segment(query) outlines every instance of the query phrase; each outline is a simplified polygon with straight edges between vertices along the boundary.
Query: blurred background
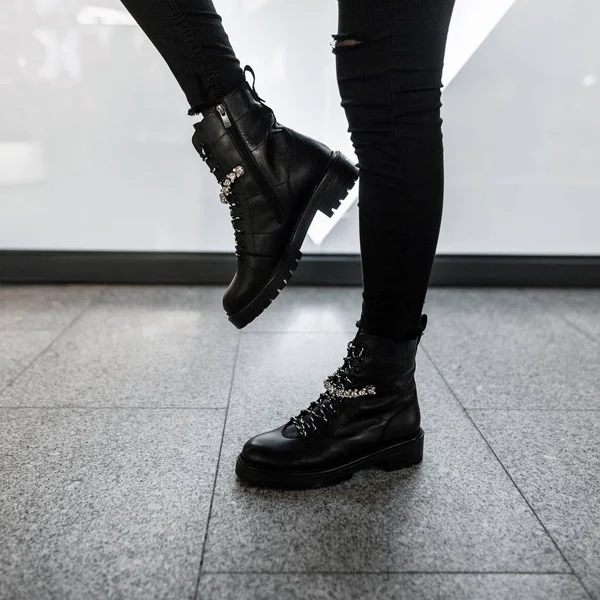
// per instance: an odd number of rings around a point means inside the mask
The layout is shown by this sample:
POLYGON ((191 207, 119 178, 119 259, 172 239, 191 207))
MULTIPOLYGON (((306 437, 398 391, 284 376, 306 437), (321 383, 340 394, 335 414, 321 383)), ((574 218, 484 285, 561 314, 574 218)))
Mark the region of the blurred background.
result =
MULTIPOLYGON (((228 213, 218 201, 217 185, 191 146, 192 122, 184 97, 167 67, 118 0, 3 0, 0 15, 0 249, 13 250, 231 253, 233 237, 228 213)), ((444 109, 446 160, 446 207, 438 251, 440 255, 587 257, 600 255, 600 170, 600 120, 595 117, 600 101, 600 4, 595 0, 485 0, 457 0, 448 45, 444 81, 444 109)), ((215 0, 238 56, 257 71, 257 90, 275 110, 280 121, 353 155, 337 88, 330 35, 337 30, 335 1, 215 0)), ((356 196, 352 193, 333 222, 318 214, 303 249, 310 254, 356 255, 358 251, 356 196)))

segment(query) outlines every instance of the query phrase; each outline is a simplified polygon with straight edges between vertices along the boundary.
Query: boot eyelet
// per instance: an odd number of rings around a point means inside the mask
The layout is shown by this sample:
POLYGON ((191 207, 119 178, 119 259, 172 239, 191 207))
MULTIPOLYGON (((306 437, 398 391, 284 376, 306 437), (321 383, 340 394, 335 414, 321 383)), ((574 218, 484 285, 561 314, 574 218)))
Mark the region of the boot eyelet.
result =
POLYGON ((362 372, 362 368, 357 366, 356 366, 354 367, 353 368, 353 372, 358 374, 362 372))

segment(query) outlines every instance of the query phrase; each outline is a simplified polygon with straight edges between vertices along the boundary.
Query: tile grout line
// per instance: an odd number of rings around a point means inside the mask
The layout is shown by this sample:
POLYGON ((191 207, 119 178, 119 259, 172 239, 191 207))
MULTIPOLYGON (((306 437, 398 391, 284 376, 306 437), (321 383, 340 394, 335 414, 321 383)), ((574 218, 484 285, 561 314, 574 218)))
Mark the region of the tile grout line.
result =
POLYGON ((206 528, 201 553, 194 593, 191 600, 197 600, 202 570, 208 537, 217 483, 219 472, 229 410, 233 388, 242 335, 240 331, 238 338, 233 364, 231 379, 223 423, 222 433, 215 469, 215 473, 212 492, 206 522, 206 528))
POLYGON ((583 583, 580 576, 575 570, 542 521, 540 517, 534 509, 501 460, 471 416, 461 402, 458 396, 448 382, 438 366, 434 361, 428 351, 424 347, 424 352, 438 374, 468 419, 472 424, 483 440, 492 454, 506 474, 542 528, 573 574, 577 579, 589 598, 594 600, 590 592, 583 583))
POLYGON ((94 305, 98 297, 102 294, 98 293, 90 299, 84 306, 82 310, 72 319, 70 323, 63 328, 52 340, 49 344, 40 351, 24 368, 19 371, 17 375, 10 379, 5 386, 0 389, 0 398, 7 389, 11 386, 39 359, 60 339, 80 320, 90 307, 94 305))
POLYGON ((241 332, 242 336, 257 335, 278 335, 283 334, 290 335, 330 335, 334 334, 355 335, 356 333, 356 328, 353 330, 336 330, 328 331, 324 330, 312 331, 308 330, 296 331, 277 331, 273 330, 263 331, 253 331, 241 332))
MULTIPOLYGON (((530 297, 541 307, 550 312, 564 322, 569 327, 573 329, 590 341, 595 344, 598 344, 598 340, 595 335, 581 328, 570 320, 552 305, 549 307, 543 302, 539 296, 539 291, 535 290, 530 297)), ((573 310, 577 307, 573 305, 573 310)), ((571 303, 569 303, 570 307, 571 303)))
POLYGON ((598 341, 594 335, 581 328, 565 316, 557 313, 560 318, 570 327, 578 332, 595 345, 597 345, 598 341))
MULTIPOLYGON (((34 405, 4 406, 0 404, 0 410, 32 410, 36 409, 51 410, 188 410, 192 411, 201 410, 226 410, 228 406, 138 406, 134 405, 128 406, 109 406, 70 405, 60 406, 34 405)), ((464 410, 476 412, 494 411, 509 412, 532 412, 536 413, 545 412, 583 412, 600 413, 600 408, 594 409, 586 409, 568 408, 564 409, 554 408, 511 408, 489 407, 475 407, 463 406, 464 410)))
POLYGON ((349 571, 234 571, 203 571, 203 574, 218 575, 324 575, 345 575, 349 576, 360 575, 466 575, 509 575, 532 576, 560 576, 572 578, 577 576, 573 573, 551 571, 453 571, 401 570, 397 571, 393 570, 377 571, 361 571, 357 570, 349 571))
POLYGON ((209 410, 222 411, 226 410, 226 406, 219 407, 209 406, 204 407, 200 406, 189 407, 183 406, 102 406, 86 406, 82 405, 68 406, 8 406, 4 406, 0 405, 0 410, 31 410, 35 409, 52 410, 188 410, 192 411, 209 410))
POLYGON ((563 408, 565 409, 557 408, 520 408, 508 407, 504 408, 500 407, 476 407, 462 406, 467 411, 491 411, 514 412, 600 412, 600 408, 563 408))

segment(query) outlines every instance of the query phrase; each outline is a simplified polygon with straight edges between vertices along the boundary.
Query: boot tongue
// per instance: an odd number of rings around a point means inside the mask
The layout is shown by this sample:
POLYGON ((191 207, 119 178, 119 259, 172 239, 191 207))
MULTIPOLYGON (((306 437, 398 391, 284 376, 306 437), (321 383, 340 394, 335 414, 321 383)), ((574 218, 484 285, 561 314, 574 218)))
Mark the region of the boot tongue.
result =
POLYGON ((287 438, 292 439, 299 438, 300 434, 297 428, 293 423, 290 422, 284 426, 282 430, 282 434, 287 438))

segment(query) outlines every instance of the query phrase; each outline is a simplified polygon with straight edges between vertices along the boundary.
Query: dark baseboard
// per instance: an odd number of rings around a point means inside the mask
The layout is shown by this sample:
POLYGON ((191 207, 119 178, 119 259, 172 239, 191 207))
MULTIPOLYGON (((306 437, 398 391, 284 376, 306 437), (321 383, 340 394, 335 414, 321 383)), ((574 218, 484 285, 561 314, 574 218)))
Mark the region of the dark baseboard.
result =
MULTIPOLYGON (((0 252, 0 283, 69 283, 162 284, 228 284, 235 270, 235 256, 219 253, 121 252, 72 251, 27 251, 7 250, 0 252)), ((434 265, 431 280, 432 286, 467 286, 600 287, 600 256, 438 255, 434 265)), ((356 255, 314 255, 305 255, 291 283, 309 285, 361 285, 360 257, 356 255)))

